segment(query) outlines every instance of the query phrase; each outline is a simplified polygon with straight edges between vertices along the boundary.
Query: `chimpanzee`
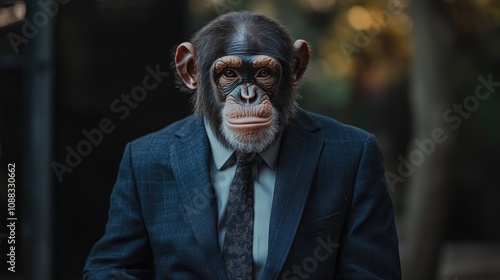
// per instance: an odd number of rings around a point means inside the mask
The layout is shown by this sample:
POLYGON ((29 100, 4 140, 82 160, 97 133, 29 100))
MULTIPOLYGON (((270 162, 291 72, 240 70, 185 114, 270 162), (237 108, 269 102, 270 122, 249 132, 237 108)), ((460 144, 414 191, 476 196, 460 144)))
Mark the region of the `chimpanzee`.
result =
POLYGON ((190 41, 180 44, 176 49, 174 63, 180 89, 192 95, 194 114, 159 131, 130 142, 125 149, 117 180, 112 193, 106 232, 91 251, 84 270, 84 279, 401 279, 397 234, 395 229, 392 204, 385 183, 383 162, 379 146, 374 136, 362 130, 304 110, 297 105, 297 88, 310 60, 310 46, 305 40, 293 41, 289 33, 280 23, 261 14, 249 12, 232 12, 216 18, 196 33, 190 41))

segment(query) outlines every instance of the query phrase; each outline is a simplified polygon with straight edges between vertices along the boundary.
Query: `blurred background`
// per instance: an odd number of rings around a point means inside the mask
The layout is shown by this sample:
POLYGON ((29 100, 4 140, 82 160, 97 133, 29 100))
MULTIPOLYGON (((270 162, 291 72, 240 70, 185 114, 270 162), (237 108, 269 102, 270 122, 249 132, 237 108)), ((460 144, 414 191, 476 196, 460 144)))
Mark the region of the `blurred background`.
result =
POLYGON ((125 144, 139 136, 155 131, 191 113, 188 96, 176 91, 170 70, 174 48, 211 19, 226 12, 242 10, 259 11, 282 22, 296 38, 305 39, 312 44, 313 58, 300 90, 302 107, 368 130, 377 136, 384 152, 388 185, 395 207, 405 279, 500 280, 500 145, 500 2, 492 0, 375 0, 342 1, 338 0, 209 0, 171 1, 149 0, 110 0, 88 1, 64 0, 0 0, 0 190, 0 247, 0 279, 81 279, 81 272, 89 250, 103 233, 111 191, 125 144), (15 274, 8 271, 7 255, 10 251, 7 203, 8 164, 15 164, 16 193, 15 274), (153 78, 147 91, 140 90, 147 75, 153 78))

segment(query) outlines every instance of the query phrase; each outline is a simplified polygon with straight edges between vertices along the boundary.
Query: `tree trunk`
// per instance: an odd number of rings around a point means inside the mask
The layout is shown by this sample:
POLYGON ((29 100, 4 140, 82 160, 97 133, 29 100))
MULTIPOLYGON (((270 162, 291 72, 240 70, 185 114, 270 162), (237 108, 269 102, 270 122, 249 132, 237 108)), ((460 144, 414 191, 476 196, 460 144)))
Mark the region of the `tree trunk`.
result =
POLYGON ((450 126, 443 121, 443 113, 452 106, 450 87, 450 65, 453 47, 451 28, 441 11, 441 1, 429 0, 418 0, 410 2, 410 10, 414 28, 412 36, 414 52, 411 74, 410 103, 413 122, 413 135, 409 150, 405 159, 415 168, 409 178, 406 202, 406 213, 402 235, 403 239, 402 252, 403 275, 405 280, 435 279, 437 271, 441 241, 445 227, 448 207, 449 189, 449 173, 447 169, 447 163, 453 144, 454 134, 450 126))

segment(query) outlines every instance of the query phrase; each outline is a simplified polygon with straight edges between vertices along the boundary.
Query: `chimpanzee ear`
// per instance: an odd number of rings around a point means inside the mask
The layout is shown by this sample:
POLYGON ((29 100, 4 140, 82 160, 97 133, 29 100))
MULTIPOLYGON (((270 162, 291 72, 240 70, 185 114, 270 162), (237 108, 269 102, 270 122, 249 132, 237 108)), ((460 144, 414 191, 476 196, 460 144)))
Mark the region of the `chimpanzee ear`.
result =
POLYGON ((180 77, 184 83, 188 88, 193 90, 197 89, 197 72, 195 63, 195 59, 196 53, 194 45, 188 42, 184 42, 178 46, 175 56, 175 61, 176 69, 180 77))
POLYGON ((295 41, 293 46, 294 48, 293 54, 294 58, 294 63, 292 64, 293 70, 292 68, 293 74, 293 84, 294 86, 298 85, 301 79, 307 68, 310 58, 310 49, 309 44, 305 41, 300 39, 295 41))

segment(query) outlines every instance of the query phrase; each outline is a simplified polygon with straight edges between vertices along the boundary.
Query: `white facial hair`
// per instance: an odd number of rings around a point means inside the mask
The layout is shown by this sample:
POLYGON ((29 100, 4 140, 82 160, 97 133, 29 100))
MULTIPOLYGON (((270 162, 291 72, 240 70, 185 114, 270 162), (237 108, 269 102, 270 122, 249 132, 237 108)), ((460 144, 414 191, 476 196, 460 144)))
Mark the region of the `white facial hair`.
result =
POLYGON ((227 142, 231 148, 235 149, 237 152, 246 153, 260 153, 273 143, 277 137, 279 130, 279 114, 277 110, 273 106, 273 113, 272 121, 271 126, 258 132, 259 135, 256 135, 255 141, 243 141, 238 135, 239 133, 232 130, 228 128, 225 122, 224 118, 221 117, 221 131, 224 138, 227 142))

